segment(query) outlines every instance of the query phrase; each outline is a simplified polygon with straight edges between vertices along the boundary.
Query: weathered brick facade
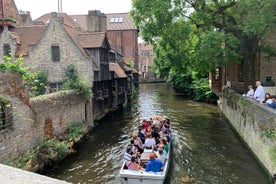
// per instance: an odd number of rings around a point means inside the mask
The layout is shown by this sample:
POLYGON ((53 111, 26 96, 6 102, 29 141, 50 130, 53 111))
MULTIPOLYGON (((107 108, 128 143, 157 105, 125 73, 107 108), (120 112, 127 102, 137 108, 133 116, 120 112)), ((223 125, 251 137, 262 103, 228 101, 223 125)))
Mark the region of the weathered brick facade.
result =
POLYGON ((52 18, 47 26, 46 31, 40 40, 38 44, 30 48, 29 55, 25 58, 26 62, 23 63, 27 66, 34 67, 36 70, 45 71, 49 73, 48 79, 50 83, 60 82, 64 81, 64 70, 68 65, 73 64, 77 67, 79 73, 89 81, 89 86, 93 86, 93 61, 91 57, 86 57, 82 50, 72 41, 72 39, 64 29, 62 25, 61 26, 62 21, 62 17, 57 17, 57 13, 52 13, 52 18), (60 50, 60 61, 58 62, 52 60, 51 47, 54 45, 59 46, 60 50))
POLYGON ((0 72, 0 82, 1 86, 0 101, 6 103, 6 110, 7 125, 4 129, 0 131, 0 162, 5 163, 23 154, 44 139, 50 138, 61 135, 68 127, 70 125, 77 122, 83 122, 89 127, 93 127, 93 121, 92 116, 87 113, 92 111, 92 106, 90 102, 78 96, 74 93, 69 91, 65 93, 55 93, 34 98, 29 99, 27 89, 23 84, 22 78, 18 74, 6 73, 0 72))

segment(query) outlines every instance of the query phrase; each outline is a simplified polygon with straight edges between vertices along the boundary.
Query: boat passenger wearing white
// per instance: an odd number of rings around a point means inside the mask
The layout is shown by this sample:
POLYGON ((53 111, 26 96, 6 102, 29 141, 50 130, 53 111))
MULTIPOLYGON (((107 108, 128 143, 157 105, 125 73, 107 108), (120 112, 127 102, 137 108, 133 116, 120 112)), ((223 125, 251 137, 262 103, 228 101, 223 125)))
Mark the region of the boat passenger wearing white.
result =
POLYGON ((131 146, 128 146, 125 153, 124 154, 124 161, 126 162, 130 161, 133 153, 132 154, 132 150, 131 146))
POLYGON ((157 159, 161 161, 163 164, 164 165, 167 160, 167 156, 162 152, 164 151, 160 149, 158 152, 157 159))
POLYGON ((163 155, 167 157, 167 152, 164 148, 164 144, 162 143, 161 142, 158 146, 158 151, 160 151, 161 150, 163 154, 163 155))
POLYGON ((151 133, 150 132, 148 133, 147 134, 144 146, 146 149, 152 149, 156 147, 156 145, 155 138, 153 138, 151 133))
POLYGON ((146 167, 145 171, 148 172, 150 171, 155 172, 159 172, 163 170, 163 164, 160 160, 156 159, 155 158, 155 154, 153 153, 152 152, 149 156, 150 159, 146 166, 146 167))

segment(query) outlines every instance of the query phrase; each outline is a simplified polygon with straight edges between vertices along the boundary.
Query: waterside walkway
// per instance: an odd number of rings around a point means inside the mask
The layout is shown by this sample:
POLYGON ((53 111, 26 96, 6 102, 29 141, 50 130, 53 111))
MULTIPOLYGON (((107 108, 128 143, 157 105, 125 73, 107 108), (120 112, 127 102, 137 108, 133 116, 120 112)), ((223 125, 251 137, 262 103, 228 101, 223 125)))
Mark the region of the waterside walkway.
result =
POLYGON ((15 168, 1 164, 0 165, 0 184, 70 184, 67 182, 55 179, 38 174, 15 168))

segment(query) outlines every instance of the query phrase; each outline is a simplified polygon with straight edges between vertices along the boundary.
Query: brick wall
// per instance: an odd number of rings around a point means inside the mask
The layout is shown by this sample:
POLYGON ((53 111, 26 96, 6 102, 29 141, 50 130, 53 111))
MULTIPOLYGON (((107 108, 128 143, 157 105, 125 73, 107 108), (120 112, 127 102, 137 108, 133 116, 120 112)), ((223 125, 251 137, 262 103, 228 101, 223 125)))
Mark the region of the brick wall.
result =
POLYGON ((5 163, 21 155, 33 147, 45 138, 51 137, 62 134, 66 130, 68 126, 76 122, 85 122, 89 127, 93 126, 92 112, 92 107, 91 102, 88 102, 78 96, 75 95, 73 91, 53 93, 48 95, 45 95, 30 99, 22 80, 18 74, 4 73, 0 72, 0 82, 1 86, 0 99, 11 105, 12 117, 12 125, 7 128, 7 129, 0 131, 0 162, 5 163))
MULTIPOLYGON (((267 75, 273 76, 272 77, 273 82, 274 80, 274 85, 276 85, 276 57, 268 57, 268 55, 264 53, 262 53, 260 59, 261 59, 260 66, 260 79, 261 81, 265 81, 267 75)), ((275 32, 276 31, 267 33, 265 39, 263 40, 267 45, 276 47, 276 36, 275 32)))

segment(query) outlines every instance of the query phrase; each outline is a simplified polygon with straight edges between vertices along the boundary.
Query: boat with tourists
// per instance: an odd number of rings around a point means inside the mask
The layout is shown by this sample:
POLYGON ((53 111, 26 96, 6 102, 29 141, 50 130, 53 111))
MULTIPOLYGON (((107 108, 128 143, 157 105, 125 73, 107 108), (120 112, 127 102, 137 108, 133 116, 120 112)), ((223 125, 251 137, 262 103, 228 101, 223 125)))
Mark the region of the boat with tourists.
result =
POLYGON ((132 134, 132 138, 127 146, 126 151, 124 155, 124 161, 120 170, 120 179, 122 184, 136 184, 140 183, 147 184, 163 184, 166 178, 169 168, 170 162, 172 141, 171 140, 171 129, 170 120, 166 119, 161 116, 154 116, 148 120, 144 119, 139 127, 138 125, 138 130, 132 134))

